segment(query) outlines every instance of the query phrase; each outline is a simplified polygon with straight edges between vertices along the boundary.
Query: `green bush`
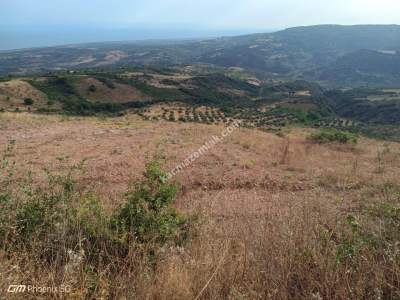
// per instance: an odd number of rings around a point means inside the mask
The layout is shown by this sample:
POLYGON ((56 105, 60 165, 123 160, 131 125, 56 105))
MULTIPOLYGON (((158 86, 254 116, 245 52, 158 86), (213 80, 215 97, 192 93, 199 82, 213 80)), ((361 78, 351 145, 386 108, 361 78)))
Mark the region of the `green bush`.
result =
POLYGON ((25 98, 24 100, 24 104, 28 106, 33 105, 34 104, 34 100, 30 98, 25 98))
POLYGON ((345 144, 356 144, 358 140, 357 136, 355 134, 345 131, 338 130, 334 129, 325 129, 316 133, 310 134, 309 139, 315 142, 320 143, 336 143, 334 142, 345 144))
MULTIPOLYGON (((128 107, 118 103, 106 102, 96 102, 94 103, 84 98, 76 91, 75 84, 76 79, 69 77, 49 77, 46 81, 41 82, 31 81, 28 82, 47 95, 50 102, 61 102, 63 105, 63 110, 69 113, 81 115, 91 115, 97 113, 108 113, 115 114, 128 107)), ((89 88, 89 90, 95 91, 95 86, 89 88)), ((139 105, 133 102, 132 105, 139 105)))
POLYGON ((89 92, 96 92, 97 89, 95 85, 90 85, 88 89, 89 92))
POLYGON ((398 253, 395 246, 398 242, 400 238, 400 208, 398 203, 386 202, 387 201, 375 201, 367 207, 363 209, 363 215, 360 216, 348 215, 346 221, 346 229, 340 237, 336 253, 336 260, 339 262, 346 262, 349 264, 355 264, 358 260, 363 259, 363 255, 371 255, 389 260, 398 257, 398 253), (377 232, 375 228, 370 227, 375 224, 379 224, 379 229, 377 232))
POLYGON ((127 234, 132 235, 140 242, 160 242, 164 243, 169 240, 179 238, 185 224, 185 218, 178 214, 171 206, 178 190, 177 186, 162 180, 166 174, 161 171, 158 162, 152 161, 147 165, 143 181, 134 184, 133 190, 127 193, 127 202, 121 206, 113 218, 113 223, 114 227, 118 232, 118 236, 123 239, 128 238, 127 234))

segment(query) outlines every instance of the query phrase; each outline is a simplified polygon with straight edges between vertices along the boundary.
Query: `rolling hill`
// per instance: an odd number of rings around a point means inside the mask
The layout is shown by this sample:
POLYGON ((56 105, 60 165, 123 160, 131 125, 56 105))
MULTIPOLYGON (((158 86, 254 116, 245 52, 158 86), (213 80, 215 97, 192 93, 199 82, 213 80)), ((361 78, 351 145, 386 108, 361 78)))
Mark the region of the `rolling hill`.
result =
MULTIPOLYGON (((147 65, 154 66, 163 66, 197 64, 205 63, 226 67, 238 67, 263 73, 269 76, 281 76, 293 78, 305 78, 336 83, 340 83, 344 80, 340 72, 326 75, 340 69, 352 69, 360 67, 367 79, 361 77, 353 82, 364 84, 374 78, 376 71, 374 66, 369 66, 370 60, 375 65, 380 65, 380 61, 385 60, 384 65, 392 65, 391 61, 398 58, 397 52, 400 48, 400 25, 363 25, 351 26, 329 25, 291 28, 273 33, 259 34, 203 40, 181 41, 150 41, 136 42, 102 43, 53 47, 0 52, 0 74, 16 74, 39 73, 58 70, 69 70, 93 68, 104 68, 147 65)), ((378 75, 384 78, 379 81, 384 84, 391 81, 392 71, 382 67, 378 75)))
POLYGON ((138 113, 145 118, 202 122, 228 122, 234 118, 244 120, 248 126, 267 129, 298 123, 314 126, 342 128, 359 131, 368 126, 393 126, 399 124, 400 99, 398 93, 400 86, 400 25, 363 25, 355 26, 321 25, 292 28, 273 33, 188 41, 161 41, 102 43, 0 52, 0 72, 7 75, 0 78, 0 109, 5 111, 30 110, 45 112, 63 112, 82 115, 101 113, 123 114, 126 110, 138 113), (34 101, 33 107, 25 104, 27 97, 34 101))
POLYGON ((331 83, 335 83, 338 85, 357 85, 382 86, 400 86, 400 53, 398 52, 366 50, 357 50, 344 55, 339 58, 328 66, 323 67, 316 71, 312 71, 308 73, 310 79, 331 83))

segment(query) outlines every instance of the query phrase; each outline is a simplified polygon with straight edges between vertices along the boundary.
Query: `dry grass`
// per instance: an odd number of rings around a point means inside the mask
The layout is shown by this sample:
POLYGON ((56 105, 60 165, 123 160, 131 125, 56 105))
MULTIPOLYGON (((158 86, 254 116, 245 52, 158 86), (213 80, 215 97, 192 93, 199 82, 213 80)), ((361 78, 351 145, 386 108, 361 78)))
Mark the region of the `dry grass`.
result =
MULTIPOLYGON (((361 138, 358 145, 320 145, 307 142, 308 129, 293 129, 283 138, 257 130, 239 129, 176 178, 182 187, 175 207, 187 214, 198 214, 201 221, 196 232, 184 247, 166 249, 149 268, 145 261, 132 257, 138 268, 134 271, 122 268, 111 278, 105 276, 91 277, 80 276, 64 279, 58 270, 38 270, 32 261, 22 269, 20 259, 9 253, 0 253, 0 296, 9 297, 4 291, 10 283, 27 281, 50 285, 55 282, 67 282, 73 286, 72 298, 94 297, 120 299, 211 299, 400 299, 400 260, 397 240, 387 240, 375 248, 369 244, 367 233, 384 238, 393 227, 387 218, 378 218, 376 207, 382 203, 390 203, 398 208, 400 200, 400 145, 361 138), (87 287, 92 279, 99 285, 96 294, 89 294, 87 287)), ((170 170, 214 135, 220 135, 223 125, 182 124, 167 122, 148 122, 131 115, 113 119, 52 117, 2 113, 0 117, 0 149, 11 139, 17 141, 13 159, 18 162, 17 177, 21 177, 30 169, 38 176, 33 177, 40 183, 40 170, 46 167, 57 172, 86 158, 85 171, 78 180, 82 188, 93 190, 110 209, 114 208, 132 179, 140 177, 146 160, 158 153, 165 155, 165 169, 170 170)))
POLYGON ((108 87, 97 79, 91 77, 87 77, 80 80, 77 84, 77 90, 81 96, 92 101, 109 102, 123 103, 135 101, 144 101, 151 100, 151 98, 138 90, 131 86, 113 82, 114 89, 108 87), (93 92, 89 91, 89 86, 95 86, 96 90, 93 92))
POLYGON ((12 80, 0 83, 0 108, 8 110, 14 110, 17 108, 21 110, 26 110, 28 109, 26 105, 24 105, 24 98, 30 98, 34 100, 34 105, 32 106, 36 108, 43 107, 47 107, 47 96, 29 84, 29 83, 22 80, 12 80))

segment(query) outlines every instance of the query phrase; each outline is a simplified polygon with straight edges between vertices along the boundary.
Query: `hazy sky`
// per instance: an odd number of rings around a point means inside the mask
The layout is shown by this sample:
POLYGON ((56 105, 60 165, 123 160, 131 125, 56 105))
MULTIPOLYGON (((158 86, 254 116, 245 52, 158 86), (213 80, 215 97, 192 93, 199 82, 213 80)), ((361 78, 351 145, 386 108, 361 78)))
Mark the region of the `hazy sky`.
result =
POLYGON ((394 0, 208 0, 94 0, 0 0, 0 49, 11 48, 10 41, 14 43, 29 44, 29 39, 39 35, 43 39, 55 39, 53 43, 71 42, 85 40, 85 32, 94 34, 93 39, 98 40, 102 38, 98 29, 104 30, 104 39, 146 38, 146 31, 149 38, 176 37, 192 37, 198 35, 232 34, 246 32, 271 30, 301 25, 322 24, 375 24, 380 23, 387 24, 400 23, 400 0, 394 0), (65 35, 64 40, 56 34, 62 30, 65 35), (25 31, 26 37, 20 36, 25 31), (137 35, 138 30, 142 33, 137 35))

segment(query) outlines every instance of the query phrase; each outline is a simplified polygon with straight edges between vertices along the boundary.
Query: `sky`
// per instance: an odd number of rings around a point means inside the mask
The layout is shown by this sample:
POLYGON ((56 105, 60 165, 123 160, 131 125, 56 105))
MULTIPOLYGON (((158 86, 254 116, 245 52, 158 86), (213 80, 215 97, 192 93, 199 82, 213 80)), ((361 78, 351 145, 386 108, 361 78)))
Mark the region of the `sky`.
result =
POLYGON ((394 0, 201 0, 52 0, 0 0, 0 50, 8 49, 84 42, 168 38, 190 38, 272 31, 296 26, 322 24, 400 24, 400 0, 394 0))

